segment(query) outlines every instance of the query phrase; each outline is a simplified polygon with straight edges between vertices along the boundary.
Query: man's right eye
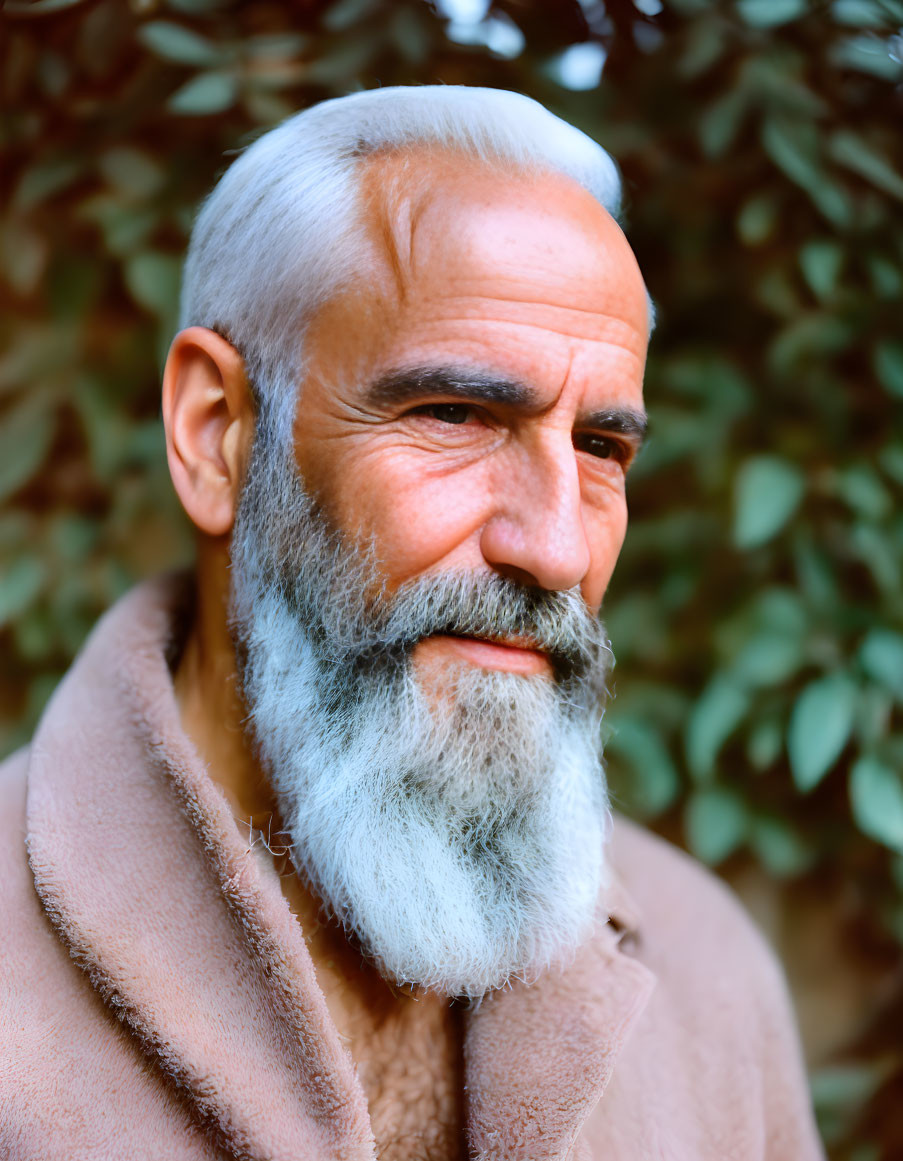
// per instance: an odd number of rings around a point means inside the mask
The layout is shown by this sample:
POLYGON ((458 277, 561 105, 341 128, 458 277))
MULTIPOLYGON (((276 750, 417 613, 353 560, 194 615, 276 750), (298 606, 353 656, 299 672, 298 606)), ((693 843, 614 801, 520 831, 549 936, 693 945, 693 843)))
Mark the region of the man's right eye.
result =
POLYGON ((473 409, 469 404, 446 403, 429 404, 414 408, 407 414, 418 415, 424 415, 444 423, 455 425, 460 425, 466 423, 473 413, 473 409))

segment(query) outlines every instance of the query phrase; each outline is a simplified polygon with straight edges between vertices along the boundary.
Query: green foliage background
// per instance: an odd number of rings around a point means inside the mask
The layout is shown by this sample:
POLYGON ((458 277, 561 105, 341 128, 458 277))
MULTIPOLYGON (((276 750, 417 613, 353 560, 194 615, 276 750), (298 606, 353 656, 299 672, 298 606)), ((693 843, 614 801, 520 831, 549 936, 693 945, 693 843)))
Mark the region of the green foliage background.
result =
POLYGON ((752 860, 770 876, 832 888, 844 902, 839 921, 885 965, 890 983, 846 1052, 813 1079, 822 1125, 833 1158, 864 1161, 903 1156, 903 988, 903 513, 903 228, 903 0, 608 0, 459 2, 457 21, 422 0, 349 0, 279 3, 262 0, 7 0, 0 13, 2 319, 0 325, 0 750, 26 741, 45 700, 99 613, 138 578, 190 557, 190 536, 171 493, 158 418, 159 369, 175 324, 180 262, 195 207, 238 147, 301 106, 360 87, 415 82, 486 84, 526 91, 590 132, 614 154, 625 174, 626 224, 660 314, 646 381, 653 435, 631 478, 631 530, 605 612, 619 661, 607 744, 617 802, 723 869, 752 860))

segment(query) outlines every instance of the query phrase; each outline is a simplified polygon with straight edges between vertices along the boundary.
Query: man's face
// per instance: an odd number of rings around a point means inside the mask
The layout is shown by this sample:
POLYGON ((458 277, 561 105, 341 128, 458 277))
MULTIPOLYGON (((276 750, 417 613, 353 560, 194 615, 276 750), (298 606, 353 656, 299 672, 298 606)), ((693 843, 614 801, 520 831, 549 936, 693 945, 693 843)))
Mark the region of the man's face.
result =
POLYGON ((232 542, 232 621, 250 724, 292 838, 294 863, 387 975, 454 995, 475 995, 564 959, 589 932, 603 881, 608 812, 598 733, 609 650, 597 612, 626 528, 624 477, 642 428, 640 389, 646 330, 646 296, 631 253, 614 223, 588 196, 559 179, 514 182, 452 162, 431 165, 429 194, 417 196, 417 173, 407 172, 403 188, 376 165, 369 172, 371 247, 361 258, 368 277, 322 312, 308 337, 309 357, 290 456, 262 436, 254 446, 232 542))
MULTIPOLYGON (((625 472, 637 450, 642 426, 642 383, 648 328, 646 293, 636 261, 619 227, 588 193, 561 177, 516 180, 460 159, 447 158, 409 167, 402 179, 397 160, 371 162, 365 181, 370 239, 361 284, 324 308, 308 336, 309 358, 295 428, 297 464, 305 484, 339 528, 377 550, 388 591, 419 576, 453 571, 496 573, 551 591, 578 588, 590 610, 597 612, 623 541, 626 525, 625 472)), ((437 680, 452 663, 529 674, 547 671, 548 659, 529 649, 437 635, 421 643, 413 656, 422 680, 437 680)))

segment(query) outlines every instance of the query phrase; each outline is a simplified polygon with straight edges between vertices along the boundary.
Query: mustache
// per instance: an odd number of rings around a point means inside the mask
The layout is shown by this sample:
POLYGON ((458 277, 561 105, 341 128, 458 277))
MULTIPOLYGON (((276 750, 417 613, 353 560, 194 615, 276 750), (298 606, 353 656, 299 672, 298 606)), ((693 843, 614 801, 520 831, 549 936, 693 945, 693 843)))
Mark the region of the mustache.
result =
POLYGON ((419 641, 431 636, 445 635, 501 641, 512 638, 529 641, 530 646, 548 655, 557 677, 565 681, 595 676, 603 684, 613 660, 605 629, 598 617, 591 612, 578 590, 552 591, 531 587, 500 575, 465 572, 452 572, 422 577, 406 583, 390 596, 383 589, 370 604, 367 631, 355 650, 356 660, 370 663, 382 656, 404 661, 419 641))
MULTIPOLYGON (((389 591, 376 544, 366 541, 356 543, 337 528, 321 505, 304 491, 293 467, 259 449, 253 454, 233 536, 243 545, 244 569, 254 571, 260 583, 276 586, 301 625, 316 641, 322 658, 337 669, 382 672, 404 666, 417 643, 427 637, 442 635, 498 640, 522 638, 549 657, 556 679, 583 686, 589 697, 605 693, 605 682, 614 661, 604 627, 576 589, 554 591, 531 586, 497 573, 455 570, 419 576, 389 591)), ((232 616, 241 622, 240 584, 232 590, 232 616)))

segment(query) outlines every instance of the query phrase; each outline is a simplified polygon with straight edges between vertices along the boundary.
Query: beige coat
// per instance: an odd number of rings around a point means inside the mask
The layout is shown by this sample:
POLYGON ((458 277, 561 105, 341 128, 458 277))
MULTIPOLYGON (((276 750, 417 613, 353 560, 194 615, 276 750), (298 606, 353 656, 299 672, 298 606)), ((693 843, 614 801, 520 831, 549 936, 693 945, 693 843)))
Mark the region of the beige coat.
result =
MULTIPOLYGON (((172 579, 142 586, 105 617, 49 705, 30 749, 0 768, 0 1158, 9 1161, 253 1158, 257 1161, 362 1161, 375 1155, 365 1094, 327 1010, 299 924, 289 909, 271 865, 247 847, 224 797, 205 772, 180 725, 167 658, 179 623, 184 584, 172 579)), ((734 1161, 807 1161, 820 1157, 786 989, 773 957, 726 889, 679 852, 632 825, 618 820, 612 846, 619 884, 604 901, 609 917, 569 968, 491 995, 466 1017, 464 1106, 471 1156, 494 1161, 734 1161)))

